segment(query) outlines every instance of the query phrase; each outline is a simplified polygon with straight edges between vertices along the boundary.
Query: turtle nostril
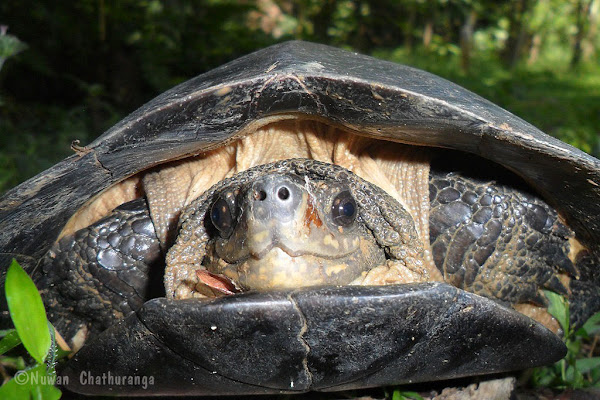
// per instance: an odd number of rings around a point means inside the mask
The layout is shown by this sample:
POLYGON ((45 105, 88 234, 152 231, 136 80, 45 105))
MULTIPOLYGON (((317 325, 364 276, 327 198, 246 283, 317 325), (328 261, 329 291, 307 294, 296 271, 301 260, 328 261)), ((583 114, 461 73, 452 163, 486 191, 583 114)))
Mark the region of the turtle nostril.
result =
POLYGON ((254 199, 260 201, 261 201, 265 200, 267 196, 265 191, 263 190, 258 190, 254 192, 254 199))
POLYGON ((277 193, 279 199, 283 200, 287 200, 290 196, 290 192, 288 188, 284 187, 280 187, 277 193))

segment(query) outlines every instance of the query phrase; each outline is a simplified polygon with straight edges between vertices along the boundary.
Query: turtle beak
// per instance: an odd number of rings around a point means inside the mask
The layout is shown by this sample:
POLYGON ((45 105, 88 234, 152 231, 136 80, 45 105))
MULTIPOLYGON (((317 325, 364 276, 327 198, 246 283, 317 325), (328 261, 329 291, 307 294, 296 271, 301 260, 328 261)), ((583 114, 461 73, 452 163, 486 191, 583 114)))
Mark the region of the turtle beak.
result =
POLYGON ((272 175, 268 175, 256 181, 246 195, 251 214, 249 218, 259 224, 264 223, 268 223, 274 220, 284 224, 294 220, 305 195, 305 191, 300 182, 290 176, 272 175))
POLYGON ((279 247, 291 256, 300 255, 287 245, 292 242, 291 238, 297 238, 302 228, 299 222, 303 217, 307 204, 308 193, 304 190, 301 182, 293 177, 278 175, 268 175, 254 183, 246 195, 248 212, 246 216, 247 244, 250 254, 256 258, 261 258, 274 247, 279 247))
POLYGON ((218 256, 230 264, 246 258, 261 259, 274 248, 279 248, 292 257, 304 254, 305 250, 302 244, 306 242, 308 237, 305 231, 304 221, 307 208, 309 195, 303 186, 303 182, 298 177, 277 174, 263 176, 254 182, 247 190, 241 202, 238 220, 232 235, 226 240, 218 241, 216 245, 216 249, 218 256))

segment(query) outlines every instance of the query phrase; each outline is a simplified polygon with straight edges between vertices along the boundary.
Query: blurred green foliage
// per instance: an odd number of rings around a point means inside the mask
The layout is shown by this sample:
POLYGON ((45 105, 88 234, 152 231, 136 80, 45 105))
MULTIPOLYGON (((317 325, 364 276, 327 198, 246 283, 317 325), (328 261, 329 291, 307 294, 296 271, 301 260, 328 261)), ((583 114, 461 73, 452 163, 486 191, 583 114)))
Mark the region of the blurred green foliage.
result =
POLYGON ((26 49, 27 46, 16 37, 12 35, 7 34, 8 26, 0 26, 0 71, 4 63, 7 59, 12 57, 26 49))
POLYGON ((598 129, 600 125, 599 2, 590 0, 506 0, 495 2, 479 0, 363 0, 170 0, 84 0, 68 2, 22 0, 0 2, 0 189, 0 193, 71 154, 70 143, 77 139, 86 144, 132 110, 174 85, 249 52, 283 40, 298 39, 322 42, 423 68, 454 81, 499 104, 545 131, 595 155, 600 152, 598 129))

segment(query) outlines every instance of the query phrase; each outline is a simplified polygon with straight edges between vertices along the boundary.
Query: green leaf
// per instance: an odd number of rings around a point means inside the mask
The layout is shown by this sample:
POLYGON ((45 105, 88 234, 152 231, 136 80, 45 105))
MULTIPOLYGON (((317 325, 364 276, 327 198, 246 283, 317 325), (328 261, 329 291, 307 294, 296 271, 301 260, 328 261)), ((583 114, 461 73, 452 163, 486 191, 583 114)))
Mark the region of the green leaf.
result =
POLYGON ((393 391, 392 400, 423 400, 423 397, 418 394, 417 392, 409 391, 403 391, 399 389, 397 389, 393 391))
POLYGON ((28 370, 21 371, 9 381, 0 387, 0 398, 7 400, 36 399, 43 400, 58 400, 61 396, 61 391, 54 386, 56 375, 52 372, 47 372, 45 364, 39 364, 28 370))
POLYGON ((21 41, 16 37, 12 35, 4 34, 0 34, 0 58, 5 59, 9 58, 23 51, 27 48, 27 45, 21 41))
POLYGON ((557 377, 556 373, 553 369, 549 368, 540 368, 535 371, 533 378, 536 386, 541 387, 546 387, 550 385, 557 377))
POLYGON ((22 356, 14 357, 0 356, 0 365, 1 365, 5 368, 10 368, 14 370, 20 370, 25 369, 26 365, 25 361, 22 356))
POLYGON ((590 386, 596 387, 600 387, 600 368, 594 368, 596 369, 592 369, 589 373, 591 379, 592 385, 590 386))
POLYGON ((565 383, 567 383, 567 387, 572 388, 579 388, 584 387, 584 378, 581 372, 576 368, 572 366, 568 366, 565 376, 565 383))
POLYGON ((600 357, 593 357, 589 358, 584 358, 576 360, 576 367, 579 372, 584 373, 590 372, 593 369, 600 367, 600 357))
POLYGON ((568 304, 565 300, 563 296, 551 291, 545 290, 544 293, 549 302, 548 312, 557 319, 562 328, 566 335, 570 334, 569 333, 569 311, 568 304))
POLYGON ((587 334, 591 336, 599 332, 600 332, 600 313, 596 313, 587 320, 584 324, 582 328, 583 329, 584 329, 587 334))
POLYGON ((0 355, 5 353, 15 347, 22 343, 16 330, 12 330, 4 336, 0 342, 0 355))
POLYGON ((26 272, 22 269, 18 263, 13 259, 6 275, 5 286, 7 303, 13 323, 25 348, 29 353, 38 363, 43 364, 51 345, 51 341, 46 314, 42 300, 38 291, 33 282, 26 272))

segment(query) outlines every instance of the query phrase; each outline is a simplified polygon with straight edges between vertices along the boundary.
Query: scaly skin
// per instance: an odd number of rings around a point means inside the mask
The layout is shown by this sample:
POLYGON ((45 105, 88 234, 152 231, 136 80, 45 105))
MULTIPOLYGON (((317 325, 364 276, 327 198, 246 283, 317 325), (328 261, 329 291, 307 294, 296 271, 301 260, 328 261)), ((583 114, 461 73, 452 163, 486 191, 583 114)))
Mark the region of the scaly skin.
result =
POLYGON ((547 288, 564 295, 569 293, 559 279, 559 273, 578 274, 568 257, 569 249, 568 239, 573 234, 558 218, 557 213, 541 200, 508 187, 483 180, 467 179, 456 173, 442 173, 432 172, 430 183, 430 197, 431 203, 430 226, 431 242, 435 261, 447 282, 471 292, 512 303, 532 302, 539 304, 546 304, 538 289, 547 288))
POLYGON ((150 216, 144 199, 138 199, 118 207, 108 216, 86 228, 79 230, 73 235, 65 237, 55 244, 44 257, 40 273, 36 275, 36 283, 40 290, 48 311, 48 318, 69 342, 80 330, 84 336, 103 330, 128 313, 139 308, 148 298, 160 295, 162 291, 160 287, 163 258, 150 216))
POLYGON ((599 262, 597 255, 577 248, 577 239, 571 229, 566 226, 554 208, 529 190, 520 178, 499 166, 473 157, 463 156, 459 159, 453 156, 443 154, 433 163, 430 174, 430 242, 435 263, 447 282, 469 291, 513 305, 528 305, 544 307, 548 304, 542 290, 547 289, 566 296, 570 303, 570 319, 573 326, 581 326, 591 315, 600 310, 600 298, 597 288, 600 281, 597 266, 599 262))

